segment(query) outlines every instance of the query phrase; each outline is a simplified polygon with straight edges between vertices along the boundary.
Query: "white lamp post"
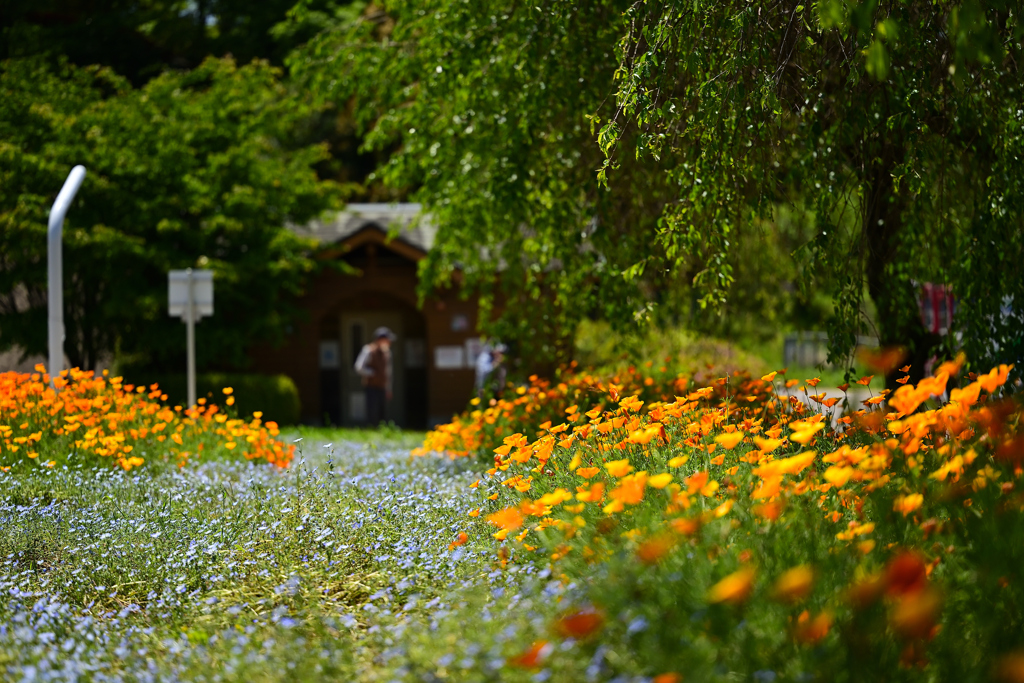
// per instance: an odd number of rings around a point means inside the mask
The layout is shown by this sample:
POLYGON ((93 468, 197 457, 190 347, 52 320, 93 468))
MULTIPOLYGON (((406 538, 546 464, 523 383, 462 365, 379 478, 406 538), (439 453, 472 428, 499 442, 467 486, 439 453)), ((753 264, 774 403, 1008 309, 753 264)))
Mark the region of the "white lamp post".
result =
POLYGON ((50 211, 48 225, 48 340, 49 360, 49 373, 52 379, 59 376, 64 364, 63 344, 65 336, 63 316, 62 247, 62 230, 66 212, 80 187, 86 174, 86 168, 81 165, 76 165, 69 174, 50 211))
POLYGON ((213 272, 209 270, 197 270, 188 269, 170 271, 168 275, 169 295, 169 315, 180 316, 187 325, 187 377, 188 407, 196 406, 196 383, 194 326, 201 317, 213 315, 213 272))

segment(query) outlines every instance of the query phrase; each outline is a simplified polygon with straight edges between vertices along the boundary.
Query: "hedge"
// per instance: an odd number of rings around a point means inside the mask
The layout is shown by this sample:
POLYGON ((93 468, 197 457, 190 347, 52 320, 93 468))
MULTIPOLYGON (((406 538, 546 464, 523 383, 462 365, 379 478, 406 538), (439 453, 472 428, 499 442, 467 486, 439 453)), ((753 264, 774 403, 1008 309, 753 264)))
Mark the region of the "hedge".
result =
MULTIPOLYGON (((301 407, 298 389, 290 377, 283 375, 266 375, 250 373, 206 373, 197 375, 197 397, 223 405, 225 397, 221 389, 232 386, 236 402, 234 406, 240 416, 248 416, 257 411, 262 411, 264 420, 272 420, 281 424, 295 424, 299 421, 301 407)), ((177 374, 129 373, 125 374, 125 382, 149 385, 157 383, 168 396, 168 402, 173 405, 184 404, 187 400, 186 376, 177 374)))

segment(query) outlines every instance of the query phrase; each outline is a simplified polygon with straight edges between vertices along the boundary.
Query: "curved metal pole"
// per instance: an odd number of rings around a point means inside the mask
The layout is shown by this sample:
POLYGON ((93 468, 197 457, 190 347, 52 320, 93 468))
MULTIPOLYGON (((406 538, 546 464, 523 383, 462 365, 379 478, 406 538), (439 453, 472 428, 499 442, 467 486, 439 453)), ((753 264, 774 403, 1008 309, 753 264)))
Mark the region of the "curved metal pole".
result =
POLYGON ((83 165, 76 165, 69 174, 50 211, 48 226, 48 326, 49 372, 51 378, 57 377, 63 369, 64 361, 63 345, 65 334, 63 315, 62 240, 62 232, 65 216, 87 173, 83 165))

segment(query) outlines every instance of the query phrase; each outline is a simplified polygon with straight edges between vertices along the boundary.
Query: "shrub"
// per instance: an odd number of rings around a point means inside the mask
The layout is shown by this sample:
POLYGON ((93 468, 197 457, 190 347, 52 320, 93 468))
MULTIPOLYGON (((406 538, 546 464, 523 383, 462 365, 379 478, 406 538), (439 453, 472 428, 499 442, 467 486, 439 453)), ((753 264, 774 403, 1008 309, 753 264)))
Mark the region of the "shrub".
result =
MULTIPOLYGON (((283 375, 267 375, 251 373, 204 373, 197 375, 197 398, 204 397, 208 402, 221 403, 224 395, 221 391, 226 387, 234 388, 236 400, 235 407, 240 415, 248 416, 261 411, 264 418, 286 425, 296 424, 300 419, 301 407, 298 389, 290 377, 283 375)), ((186 376, 177 374, 151 374, 140 373, 129 373, 127 378, 141 385, 157 384, 168 397, 170 404, 183 405, 187 402, 187 391, 186 376)))
POLYGON ((734 343, 681 328, 646 327, 642 335, 616 333, 608 322, 583 320, 577 328, 574 343, 574 356, 580 366, 590 368, 595 374, 611 374, 631 366, 647 367, 668 365, 674 373, 682 373, 699 379, 714 372, 728 375, 737 369, 760 375, 768 371, 763 359, 742 349, 734 343))

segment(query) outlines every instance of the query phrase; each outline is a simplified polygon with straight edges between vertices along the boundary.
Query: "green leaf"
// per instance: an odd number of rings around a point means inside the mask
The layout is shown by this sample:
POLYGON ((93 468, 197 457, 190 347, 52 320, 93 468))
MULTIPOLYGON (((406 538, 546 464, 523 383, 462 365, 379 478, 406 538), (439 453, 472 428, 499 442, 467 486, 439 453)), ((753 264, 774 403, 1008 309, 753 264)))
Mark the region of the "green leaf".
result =
POLYGON ((874 39, 865 51, 865 66, 866 70, 875 80, 884 81, 888 76, 890 64, 889 54, 881 40, 874 39))

